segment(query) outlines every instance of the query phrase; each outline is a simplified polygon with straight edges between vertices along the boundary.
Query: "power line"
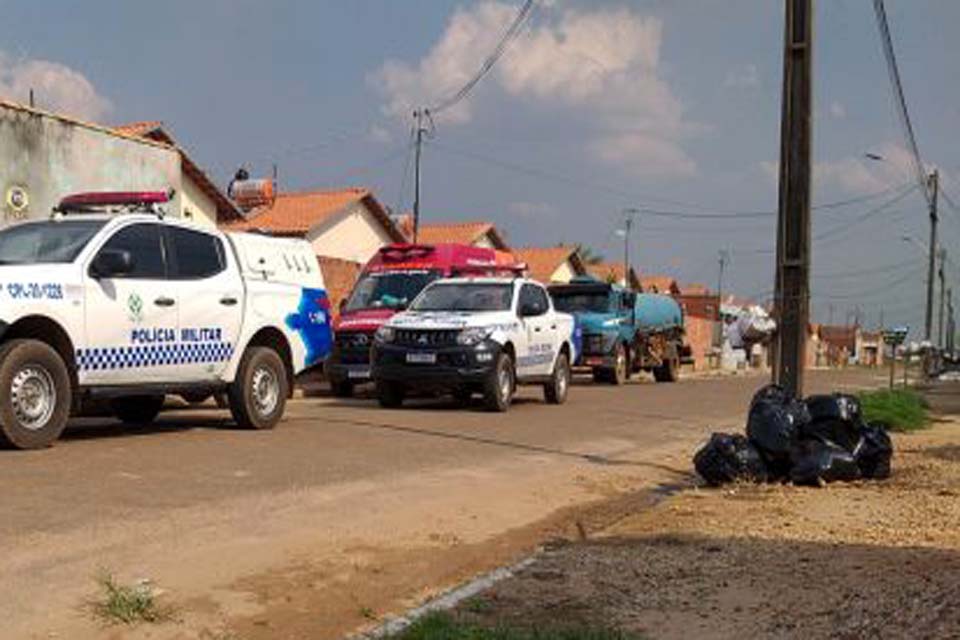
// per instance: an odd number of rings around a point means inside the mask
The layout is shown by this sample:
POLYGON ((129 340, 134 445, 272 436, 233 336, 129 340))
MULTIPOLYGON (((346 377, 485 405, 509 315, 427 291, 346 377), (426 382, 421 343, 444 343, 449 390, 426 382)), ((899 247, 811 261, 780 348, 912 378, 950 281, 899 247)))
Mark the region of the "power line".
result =
POLYGON ((932 206, 933 202, 932 196, 928 188, 926 173, 922 162, 913 127, 907 108, 890 31, 883 0, 874 0, 874 8, 892 89, 897 113, 912 158, 918 186, 922 188, 928 206, 932 206))
POLYGON ((455 93, 428 110, 435 114, 439 113, 453 106, 463 100, 471 91, 495 65, 512 42, 517 38, 524 24, 532 13, 536 4, 535 0, 526 0, 510 25, 499 41, 492 53, 488 56, 474 76, 455 93))
POLYGON ((849 277, 856 277, 864 275, 872 275, 884 273, 901 269, 914 265, 915 266, 916 259, 912 259, 907 261, 870 268, 865 268, 841 272, 816 273, 812 274, 812 278, 833 279, 841 279, 849 277))

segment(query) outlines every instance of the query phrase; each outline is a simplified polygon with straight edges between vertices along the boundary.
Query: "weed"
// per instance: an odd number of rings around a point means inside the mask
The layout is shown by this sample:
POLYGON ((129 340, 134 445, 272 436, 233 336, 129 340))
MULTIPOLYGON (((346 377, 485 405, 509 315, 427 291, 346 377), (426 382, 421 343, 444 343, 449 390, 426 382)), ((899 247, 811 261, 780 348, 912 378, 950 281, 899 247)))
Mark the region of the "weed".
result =
POLYGON ((449 613, 439 612, 425 616, 406 629, 387 640, 641 640, 638 636, 615 630, 585 627, 560 627, 551 629, 541 628, 522 629, 502 626, 494 627, 485 627, 461 622, 449 613))
POLYGON ((494 607, 492 602, 488 599, 481 596, 476 596, 466 600, 463 604, 463 609, 470 613, 479 614, 487 613, 493 610, 494 607))
POLYGON ((864 417, 866 421, 879 423, 885 425, 889 430, 904 432, 926 428, 930 424, 929 407, 921 395, 915 391, 910 389, 867 391, 860 394, 864 417))
POLYGON ((105 622, 131 625, 141 622, 156 623, 166 621, 172 617, 172 611, 168 608, 158 606, 153 588, 145 581, 132 586, 119 583, 109 572, 104 571, 96 578, 102 592, 102 597, 93 603, 93 612, 105 622))
POLYGON ((377 617, 373 609, 369 607, 361 607, 359 611, 360 616, 368 620, 376 620, 377 617))

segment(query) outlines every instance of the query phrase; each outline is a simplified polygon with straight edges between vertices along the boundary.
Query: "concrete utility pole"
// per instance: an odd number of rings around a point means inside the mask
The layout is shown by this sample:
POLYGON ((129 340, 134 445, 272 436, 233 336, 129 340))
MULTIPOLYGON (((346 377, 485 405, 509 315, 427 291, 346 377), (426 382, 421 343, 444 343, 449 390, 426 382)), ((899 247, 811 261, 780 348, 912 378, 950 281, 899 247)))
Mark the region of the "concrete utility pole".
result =
POLYGON ((776 316, 779 324, 774 343, 774 381, 799 397, 803 392, 806 334, 809 320, 810 220, 810 203, 812 116, 811 112, 812 88, 813 0, 785 0, 785 28, 778 216, 775 288, 776 316))
POLYGON ((629 276, 630 270, 630 264, 629 247, 632 224, 632 216, 640 213, 640 210, 636 208, 625 208, 623 212, 625 222, 624 233, 624 259, 623 263, 624 269, 624 287, 630 288, 630 280, 629 276))
POLYGON ((934 170, 928 180, 928 187, 930 194, 929 216, 930 220, 930 239, 928 247, 929 255, 927 282, 926 313, 925 320, 925 341, 932 342, 933 307, 935 268, 937 247, 938 207, 938 186, 939 180, 938 171, 934 170))
POLYGON ((945 272, 946 248, 941 248, 939 252, 939 263, 938 276, 940 283, 940 294, 938 324, 938 337, 937 346, 941 348, 945 347, 944 337, 945 337, 945 288, 945 272))
POLYGON ((415 133, 415 193, 413 209, 413 235, 412 242, 416 243, 418 237, 421 202, 421 162, 423 135, 427 131, 423 125, 424 119, 430 119, 430 112, 426 109, 417 109, 413 114, 415 121, 416 132, 415 133))
POLYGON ((947 304, 947 330, 945 347, 947 351, 951 352, 954 350, 955 342, 955 326, 954 311, 952 303, 952 288, 948 288, 946 292, 947 304))

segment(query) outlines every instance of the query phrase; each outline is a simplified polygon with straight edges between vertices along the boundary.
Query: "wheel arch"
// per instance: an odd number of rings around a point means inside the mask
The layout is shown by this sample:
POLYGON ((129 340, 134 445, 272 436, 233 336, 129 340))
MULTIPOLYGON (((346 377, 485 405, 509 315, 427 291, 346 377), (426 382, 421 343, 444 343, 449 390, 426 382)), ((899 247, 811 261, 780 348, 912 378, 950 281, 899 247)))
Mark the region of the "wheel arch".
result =
POLYGON ((30 339, 42 342, 54 349, 63 360, 67 368, 72 388, 75 394, 78 387, 78 373, 75 346, 69 334, 59 322, 47 316, 39 315, 30 315, 19 319, 7 327, 0 337, 0 342, 5 342, 16 339, 30 339))
POLYGON ((288 393, 292 398, 294 383, 294 372, 292 350, 288 338, 281 330, 271 326, 264 326, 254 333, 245 345, 242 354, 252 347, 264 347, 272 349, 277 352, 283 362, 289 380, 288 393))

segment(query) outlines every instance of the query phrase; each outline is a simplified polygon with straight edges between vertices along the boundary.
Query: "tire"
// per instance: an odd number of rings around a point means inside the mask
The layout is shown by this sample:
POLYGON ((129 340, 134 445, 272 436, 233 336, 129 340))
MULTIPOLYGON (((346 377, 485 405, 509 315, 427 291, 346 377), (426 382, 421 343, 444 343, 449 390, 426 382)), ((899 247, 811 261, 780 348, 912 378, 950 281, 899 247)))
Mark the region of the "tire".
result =
POLYGON ((513 361, 508 354, 500 352, 497 356, 495 363, 484 382, 483 389, 483 396, 484 408, 491 412, 506 412, 510 406, 516 385, 516 379, 513 361))
POLYGON ((661 365, 653 369, 654 378, 659 383, 671 383, 676 382, 679 378, 679 367, 680 369, 679 357, 675 350, 671 349, 671 351, 667 358, 663 361, 661 365))
POLYGON ((47 447, 61 435, 69 417, 72 398, 71 382, 66 365, 58 353, 48 345, 37 340, 15 339, 0 346, 0 445, 20 449, 35 449, 47 447))
POLYGON ((110 404, 113 414, 125 424, 132 425, 146 425, 153 422, 163 407, 165 397, 161 395, 141 395, 137 396, 127 396, 114 399, 110 404))
POLYGON ((554 367, 550 382, 544 385, 544 393, 545 399, 548 404, 563 404, 566 400, 570 384, 571 374, 569 360, 566 353, 561 353, 558 357, 554 367))
POLYGON ((618 343, 615 348, 614 354, 615 366, 607 371, 606 378, 608 383, 617 386, 624 384, 629 376, 629 359, 625 348, 622 343, 618 343))
POLYGON ((376 383, 376 392, 379 405, 384 408, 400 408, 404 402, 405 396, 405 390, 401 384, 394 382, 380 381, 376 383))
POLYGON ((277 352, 267 347, 254 346, 247 349, 243 356, 235 378, 228 388, 229 408, 234 419, 240 428, 261 430, 272 429, 282 418, 290 387, 286 369, 282 360, 277 352))
POLYGON ((354 391, 354 384, 347 380, 331 380, 330 385, 331 391, 334 396, 338 398, 349 398, 353 397, 354 391))

